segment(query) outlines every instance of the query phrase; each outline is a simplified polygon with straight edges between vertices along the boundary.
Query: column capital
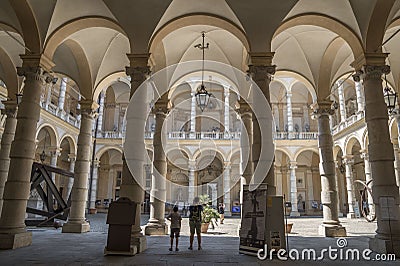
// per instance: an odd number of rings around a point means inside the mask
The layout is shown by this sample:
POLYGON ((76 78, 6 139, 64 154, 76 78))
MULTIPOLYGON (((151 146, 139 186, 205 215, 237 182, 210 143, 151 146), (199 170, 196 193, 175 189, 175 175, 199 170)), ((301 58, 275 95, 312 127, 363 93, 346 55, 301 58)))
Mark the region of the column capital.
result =
POLYGON ((249 65, 249 69, 248 72, 252 78, 255 82, 260 81, 268 80, 272 80, 272 78, 275 73, 276 69, 276 65, 249 65))
POLYGON ((295 161, 291 161, 289 167, 291 169, 296 169, 297 167, 297 162, 295 161))
POLYGON ((60 147, 56 146, 51 146, 53 147, 49 147, 48 149, 51 156, 57 156, 57 157, 61 155, 61 153, 62 149, 60 147))
POLYGON ((130 62, 130 66, 126 67, 126 74, 130 76, 132 80, 132 81, 136 81, 140 82, 144 80, 150 73, 150 67, 148 66, 148 62, 150 55, 149 53, 145 53, 143 54, 127 54, 127 56, 130 62))
POLYGON ((24 66, 20 67, 17 67, 17 75, 22 77, 22 76, 26 78, 26 80, 30 80, 28 79, 40 81, 44 83, 49 83, 55 80, 55 78, 48 72, 41 67, 39 66, 24 66))
POLYGON ((131 80, 140 82, 144 80, 149 76, 151 72, 149 67, 147 66, 128 66, 130 67, 126 67, 126 74, 131 77, 131 80))
POLYGON ((16 101, 12 101, 8 100, 4 102, 3 103, 5 107, 5 108, 1 110, 2 114, 4 114, 8 116, 6 117, 16 118, 17 108, 18 106, 16 101))
POLYGON ((363 80, 374 79, 381 79, 382 74, 386 75, 390 73, 390 66, 386 65, 364 65, 363 68, 362 73, 363 71, 363 80))
POLYGON ((166 101, 162 101, 158 100, 154 105, 152 109, 152 113, 158 115, 156 114, 164 115, 164 116, 168 114, 169 109, 168 108, 168 102, 166 101))
POLYGON ((368 150, 364 149, 363 149, 361 150, 360 151, 360 157, 364 159, 365 160, 369 161, 369 157, 368 150))
POLYGON ((99 160, 96 158, 93 162, 94 167, 99 167, 100 165, 100 160, 99 160))
POLYGON ((346 155, 342 157, 343 161, 344 164, 346 165, 350 165, 354 164, 354 158, 353 160, 354 156, 352 155, 346 155))
POLYGON ((87 115, 93 118, 95 117, 97 108, 100 106, 95 102, 91 100, 82 100, 78 103, 80 103, 80 114, 85 115, 87 115))
POLYGON ((244 115, 248 114, 250 115, 252 114, 252 110, 249 104, 245 101, 241 99, 240 101, 239 99, 239 108, 236 109, 236 110, 240 115, 244 115))
POLYGON ((356 82, 360 82, 362 78, 363 72, 364 71, 359 70, 358 69, 354 75, 352 75, 353 80, 356 82))
POLYGON ((224 161, 224 169, 230 169, 232 164, 230 161, 224 161))
POLYGON ((311 107, 313 111, 313 116, 317 117, 320 116, 325 115, 327 116, 332 115, 334 114, 334 110, 332 106, 333 101, 320 101, 312 105, 311 106, 311 107))
POLYGON ((68 161, 70 162, 74 162, 76 159, 76 154, 72 153, 68 154, 68 161))

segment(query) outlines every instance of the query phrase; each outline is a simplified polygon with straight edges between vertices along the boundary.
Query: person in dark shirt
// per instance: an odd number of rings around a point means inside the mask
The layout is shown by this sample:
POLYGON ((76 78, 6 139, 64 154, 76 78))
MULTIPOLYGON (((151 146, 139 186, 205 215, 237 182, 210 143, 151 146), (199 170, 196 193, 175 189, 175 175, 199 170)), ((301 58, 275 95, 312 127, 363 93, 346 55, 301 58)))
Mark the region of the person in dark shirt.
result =
POLYGON ((220 215, 220 224, 223 224, 224 222, 224 213, 225 205, 222 203, 220 203, 218 208, 218 212, 220 215))
POLYGON ((193 201, 193 205, 190 206, 189 209, 190 214, 189 215, 190 236, 190 245, 188 249, 192 251, 193 247, 194 235, 196 231, 197 236, 198 246, 198 250, 201 250, 201 224, 203 207, 200 203, 198 197, 195 197, 193 201))
POLYGON ((176 205, 173 209, 173 213, 170 213, 167 217, 168 220, 171 221, 170 232, 170 249, 168 250, 172 251, 173 249, 173 241, 175 235, 176 241, 176 251, 179 251, 178 244, 180 235, 181 221, 182 220, 181 216, 178 212, 178 208, 176 205))

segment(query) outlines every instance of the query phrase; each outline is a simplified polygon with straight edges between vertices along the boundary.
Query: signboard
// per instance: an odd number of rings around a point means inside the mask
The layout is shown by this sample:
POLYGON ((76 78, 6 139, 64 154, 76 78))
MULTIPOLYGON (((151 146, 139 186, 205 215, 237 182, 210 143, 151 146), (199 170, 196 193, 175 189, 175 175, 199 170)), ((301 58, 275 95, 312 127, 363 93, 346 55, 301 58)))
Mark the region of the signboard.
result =
POLYGON ((249 254, 257 254, 258 250, 264 248, 265 240, 265 230, 267 203, 267 189, 258 189, 250 192, 246 186, 243 191, 243 201, 242 218, 241 229, 239 233, 240 239, 240 253, 249 254))

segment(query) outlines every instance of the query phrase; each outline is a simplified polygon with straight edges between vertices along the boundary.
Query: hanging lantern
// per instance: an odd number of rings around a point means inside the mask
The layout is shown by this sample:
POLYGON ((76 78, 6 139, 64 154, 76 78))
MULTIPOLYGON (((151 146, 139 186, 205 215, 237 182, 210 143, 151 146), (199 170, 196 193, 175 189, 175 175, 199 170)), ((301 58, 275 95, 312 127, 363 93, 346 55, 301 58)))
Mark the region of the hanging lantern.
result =
POLYGON ((195 95, 197 104, 201 111, 205 111, 203 110, 208 106, 211 94, 207 92, 206 88, 205 88, 204 84, 201 84, 197 91, 195 95))
POLYGON ((397 93, 393 92, 388 85, 387 79, 385 74, 385 81, 384 96, 384 100, 387 106, 389 113, 390 113, 395 109, 396 105, 397 97, 397 93))
POLYGON ((210 99, 211 93, 207 92, 206 88, 204 84, 204 57, 205 59, 204 51, 209 48, 209 44, 208 42, 206 46, 205 43, 205 34, 203 31, 202 36, 202 44, 198 44, 194 47, 201 49, 202 51, 202 74, 201 85, 199 86, 195 95, 197 104, 201 111, 203 112, 206 107, 208 106, 210 99))

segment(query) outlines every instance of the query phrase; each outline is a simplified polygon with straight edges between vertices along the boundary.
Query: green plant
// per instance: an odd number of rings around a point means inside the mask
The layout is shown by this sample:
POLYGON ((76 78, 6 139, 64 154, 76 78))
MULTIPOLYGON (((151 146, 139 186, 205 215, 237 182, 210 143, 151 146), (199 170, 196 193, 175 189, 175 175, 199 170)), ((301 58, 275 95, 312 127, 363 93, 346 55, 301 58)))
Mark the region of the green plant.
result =
POLYGON ((202 223, 210 223, 212 220, 213 219, 217 220, 219 217, 219 213, 214 209, 208 205, 206 205, 203 207, 202 218, 202 223))
POLYGON ((205 223, 210 223, 214 218, 215 220, 216 221, 219 217, 219 213, 215 209, 211 207, 211 201, 208 195, 204 194, 206 195, 200 195, 199 197, 199 201, 202 206, 203 204, 202 221, 200 222, 205 223))

